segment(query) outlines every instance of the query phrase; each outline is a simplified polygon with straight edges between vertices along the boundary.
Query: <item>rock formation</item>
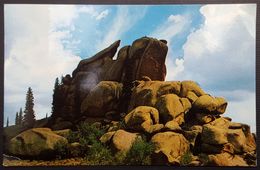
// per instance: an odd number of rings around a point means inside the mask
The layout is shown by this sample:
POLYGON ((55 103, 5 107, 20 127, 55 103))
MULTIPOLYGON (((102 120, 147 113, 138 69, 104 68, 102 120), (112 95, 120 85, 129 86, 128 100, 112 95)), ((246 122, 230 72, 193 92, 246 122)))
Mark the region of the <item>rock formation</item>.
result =
MULTIPOLYGON (((107 83, 99 84, 99 86, 106 86, 108 89, 104 93, 108 92, 110 90, 114 90, 108 88, 117 88, 118 92, 116 95, 122 95, 113 97, 121 97, 120 108, 117 109, 122 112, 126 111, 130 95, 130 91, 132 87, 132 81, 137 80, 141 80, 143 76, 146 76, 153 80, 157 80, 164 81, 166 74, 165 60, 168 48, 164 39, 160 41, 152 38, 144 37, 133 42, 132 46, 126 46, 120 49, 115 60, 113 59, 121 41, 117 41, 105 49, 90 58, 82 60, 72 74, 72 78, 70 75, 66 75, 62 80, 62 84, 59 88, 61 92, 60 97, 62 101, 56 113, 53 114, 53 119, 62 118, 64 122, 66 120, 75 120, 85 115, 90 116, 98 116, 105 113, 92 113, 93 110, 86 111, 86 109, 90 107, 95 110, 94 106, 90 103, 88 95, 92 89, 96 87, 96 90, 98 90, 96 86, 100 81, 115 81, 109 85, 107 83), (125 88, 122 90, 122 85, 125 88)), ((106 103, 111 101, 100 101, 108 112, 110 108, 107 108, 106 103)), ((93 91, 90 95, 96 95, 96 97, 104 97, 103 94, 97 94, 93 91)))
MULTIPOLYGON (((111 148, 116 152, 127 151, 136 140, 145 137, 145 140, 152 142, 155 146, 155 150, 152 156, 152 165, 180 165, 184 155, 189 153, 192 157, 188 165, 191 166, 256 166, 256 143, 255 136, 251 133, 248 125, 240 123, 232 122, 231 118, 223 116, 229 103, 223 97, 214 97, 202 90, 198 84, 193 81, 164 81, 166 73, 165 60, 167 49, 166 41, 162 40, 161 41, 151 38, 145 37, 134 41, 132 45, 121 48, 118 53, 117 58, 113 59, 119 45, 120 41, 117 41, 91 58, 82 60, 72 74, 64 77, 60 86, 62 102, 57 113, 54 113, 49 125, 53 130, 71 128, 76 125, 81 121, 97 123, 101 126, 106 127, 106 132, 100 139, 101 142, 111 148)), ((11 140, 14 145, 21 139, 26 143, 26 138, 22 137, 28 133, 38 138, 42 137, 34 130, 22 133, 11 140)), ((40 139, 44 143, 52 136, 49 130, 45 140, 40 139)), ((23 153, 11 149, 10 152, 16 155, 23 153)), ((57 133, 61 136, 53 139, 63 139, 61 132, 57 133)), ((78 147, 79 143, 74 143, 70 146, 78 147)))

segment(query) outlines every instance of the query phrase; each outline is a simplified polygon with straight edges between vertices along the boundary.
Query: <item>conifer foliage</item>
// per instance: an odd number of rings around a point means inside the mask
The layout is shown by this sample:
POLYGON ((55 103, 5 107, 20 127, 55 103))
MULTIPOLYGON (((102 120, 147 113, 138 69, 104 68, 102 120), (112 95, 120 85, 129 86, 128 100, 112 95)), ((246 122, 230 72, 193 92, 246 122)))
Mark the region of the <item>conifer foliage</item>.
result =
POLYGON ((15 123, 15 125, 18 125, 19 123, 19 117, 18 112, 16 112, 15 123))
POLYGON ((24 117, 23 122, 25 126, 29 127, 33 127, 33 126, 35 122, 35 115, 33 107, 34 107, 34 99, 32 90, 29 86, 26 96, 26 100, 24 113, 24 117))
POLYGON ((21 107, 18 115, 18 125, 22 125, 23 123, 23 112, 21 107))
POLYGON ((59 105, 60 105, 59 103, 61 99, 60 98, 60 85, 59 78, 56 78, 54 86, 53 95, 52 110, 52 117, 56 117, 55 116, 58 112, 59 105))

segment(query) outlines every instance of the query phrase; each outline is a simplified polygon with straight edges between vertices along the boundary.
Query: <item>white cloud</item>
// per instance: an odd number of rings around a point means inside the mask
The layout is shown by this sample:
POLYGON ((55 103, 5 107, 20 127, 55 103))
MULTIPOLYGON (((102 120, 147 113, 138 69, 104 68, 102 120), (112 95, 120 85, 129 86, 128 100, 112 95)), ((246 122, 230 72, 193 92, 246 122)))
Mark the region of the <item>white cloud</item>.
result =
POLYGON ((77 65, 81 58, 75 55, 70 51, 63 48, 62 41, 63 38, 70 36, 70 28, 66 31, 56 31, 53 29, 55 26, 70 27, 73 17, 59 15, 58 12, 63 12, 73 13, 73 7, 66 6, 66 8, 56 8, 59 10, 54 13, 50 11, 47 5, 5 5, 5 51, 5 84, 4 88, 5 92, 4 98, 5 103, 4 105, 5 115, 14 116, 15 112, 19 110, 20 107, 24 108, 25 100, 25 96, 28 86, 32 87, 35 100, 35 110, 37 119, 45 116, 46 112, 50 114, 52 98, 52 92, 55 78, 65 74, 70 74, 77 65), (12 18, 16 18, 17 22, 13 23, 12 18), (55 20, 50 19, 55 17, 51 15, 58 16, 55 20))
POLYGON ((96 15, 96 20, 100 20, 105 18, 109 13, 109 10, 107 9, 103 11, 97 16, 96 15))
POLYGON ((97 20, 101 20, 105 18, 109 14, 109 10, 105 9, 106 10, 102 10, 102 7, 89 5, 78 5, 80 6, 74 5, 52 5, 48 7, 50 13, 49 18, 50 16, 50 22, 52 30, 59 29, 57 28, 62 28, 66 27, 67 29, 70 28, 73 30, 75 28, 74 25, 73 21, 77 18, 78 18, 80 14, 84 14, 96 19, 97 20))
POLYGON ((48 7, 49 13, 49 18, 50 22, 51 30, 54 30, 58 28, 71 26, 74 19, 78 17, 78 15, 79 11, 75 5, 53 5, 48 7))
POLYGON ((146 12, 146 8, 145 6, 139 7, 141 6, 131 6, 119 5, 121 6, 117 6, 117 12, 115 17, 112 22, 111 26, 108 28, 104 38, 98 43, 97 47, 97 51, 101 50, 105 48, 113 42, 114 42, 117 40, 119 40, 122 35, 133 27, 139 20, 143 18, 146 12))
POLYGON ((205 17, 205 21, 200 28, 192 32, 188 37, 186 42, 183 47, 184 52, 183 71, 178 74, 174 77, 179 80, 190 79, 196 81, 205 89, 211 92, 212 95, 220 94, 221 90, 225 98, 230 98, 227 111, 230 115, 230 117, 239 122, 244 122, 248 123, 255 129, 255 80, 255 35, 256 13, 256 5, 252 4, 233 4, 231 5, 206 5, 200 8, 201 14, 205 17), (233 98, 228 96, 239 91, 243 93, 237 93, 233 98), (226 91, 230 91, 233 93, 226 93, 226 91), (237 99, 239 96, 240 100, 237 99))
POLYGON ((170 15, 164 23, 156 28, 150 36, 160 39, 164 39, 168 41, 168 45, 169 47, 174 36, 183 32, 190 26, 191 22, 191 20, 189 16, 187 15, 170 15))
POLYGON ((254 87, 255 61, 255 38, 251 34, 251 30, 245 24, 244 20, 249 20, 253 22, 249 24, 253 29, 255 26, 255 13, 251 13, 255 10, 255 5, 249 5, 250 8, 244 8, 248 5, 206 5, 201 8, 201 12, 205 19, 204 25, 199 29, 191 33, 188 37, 187 41, 183 47, 184 51, 184 64, 185 70, 184 74, 178 77, 188 79, 194 79, 206 86, 216 86, 216 88, 242 88, 246 89, 254 87), (235 85, 233 84, 236 82, 240 82, 235 85), (186 74, 185 72, 191 73, 193 74, 186 74), (232 82, 232 85, 228 84, 232 82))
POLYGON ((187 14, 183 15, 172 15, 168 16, 167 20, 155 29, 149 36, 154 37, 158 39, 163 39, 167 40, 168 47, 169 47, 167 56, 166 57, 166 67, 167 69, 166 80, 172 80, 176 79, 177 75, 183 71, 184 69, 183 64, 184 60, 180 58, 174 58, 173 56, 174 52, 172 51, 171 46, 172 40, 174 40, 174 37, 183 33, 189 29, 191 24, 191 20, 190 15, 187 14))

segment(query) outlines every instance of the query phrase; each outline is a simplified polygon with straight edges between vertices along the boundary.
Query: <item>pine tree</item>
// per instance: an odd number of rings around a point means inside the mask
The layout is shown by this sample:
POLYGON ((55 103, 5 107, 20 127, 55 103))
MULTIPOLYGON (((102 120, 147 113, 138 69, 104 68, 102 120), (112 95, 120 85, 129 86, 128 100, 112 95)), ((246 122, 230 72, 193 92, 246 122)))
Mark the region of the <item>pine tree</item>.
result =
POLYGON ((23 123, 23 112, 21 107, 19 112, 18 119, 18 125, 22 125, 23 123))
POLYGON ((6 127, 9 127, 9 117, 7 117, 6 127))
POLYGON ((57 114, 57 110, 59 101, 59 88, 60 84, 59 82, 59 78, 56 78, 54 86, 53 95, 52 110, 52 117, 53 117, 57 114))
POLYGON ((18 112, 16 112, 15 123, 15 125, 19 125, 19 119, 18 112))
POLYGON ((29 86, 26 96, 26 100, 24 114, 25 112, 24 117, 24 125, 28 127, 32 127, 34 125, 35 121, 35 116, 33 106, 34 108, 34 99, 32 90, 29 86))

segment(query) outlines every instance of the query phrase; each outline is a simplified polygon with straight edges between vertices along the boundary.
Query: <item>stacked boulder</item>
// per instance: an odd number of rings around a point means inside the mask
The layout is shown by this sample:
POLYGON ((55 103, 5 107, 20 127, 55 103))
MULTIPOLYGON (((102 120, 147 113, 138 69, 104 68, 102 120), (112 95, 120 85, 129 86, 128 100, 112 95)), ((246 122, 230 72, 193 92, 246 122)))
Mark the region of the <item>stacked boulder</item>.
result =
MULTIPOLYGON (((101 95, 92 91, 94 88, 100 88, 95 86, 102 81, 113 81, 112 85, 108 83, 99 84, 99 86, 112 86, 106 88, 115 88, 119 82, 124 85, 123 96, 124 100, 121 100, 120 107, 116 107, 116 110, 125 110, 125 108, 128 104, 129 96, 130 96, 129 92, 131 88, 131 81, 142 79, 142 76, 148 76, 153 80, 157 80, 164 81, 166 74, 166 69, 165 60, 168 49, 166 41, 147 37, 143 37, 134 41, 130 47, 130 45, 123 47, 118 51, 117 56, 115 56, 118 48, 120 44, 120 40, 116 41, 108 47, 89 58, 81 60, 77 67, 73 72, 72 75, 67 75, 62 79, 62 83, 59 87, 59 96, 56 102, 58 105, 52 116, 52 124, 60 124, 64 127, 70 127, 68 122, 75 123, 79 120, 81 120, 83 116, 99 117, 101 113, 97 113, 97 110, 93 108, 95 113, 92 115, 91 108, 88 113, 89 94, 91 90, 93 95, 101 95)), ((110 101, 101 101, 103 105, 110 101)), ((54 129, 59 129, 58 127, 54 129)))
MULTIPOLYGON (((54 130, 73 128, 81 122, 95 123, 106 127, 107 131, 99 140, 116 152, 127 152, 136 140, 144 138, 155 145, 155 150, 151 157, 153 165, 182 165, 182 160, 187 154, 191 155, 191 160, 185 165, 196 166, 250 166, 256 165, 256 143, 255 136, 251 133, 248 125, 232 122, 231 118, 223 117, 228 103, 224 98, 212 96, 203 91, 195 81, 164 81, 166 74, 165 60, 168 48, 166 40, 159 40, 147 37, 143 37, 133 42, 131 46, 126 46, 120 49, 115 60, 114 58, 121 41, 117 41, 91 58, 82 60, 72 74, 64 77, 58 89, 59 93, 57 108, 47 126, 54 130)), ((39 129, 26 131, 10 140, 10 154, 21 155, 39 154, 46 150, 52 150, 54 145, 58 141, 65 141, 61 131, 55 133, 49 129, 39 129), (42 148, 37 148, 39 143, 42 148)), ((77 148, 79 144, 75 143, 70 147, 77 148)))
POLYGON ((124 127, 116 130, 111 130, 101 137, 101 141, 120 151, 129 149, 135 140, 144 136, 150 141, 155 144, 155 150, 152 156, 152 163, 156 165, 180 165, 182 157, 189 152, 193 156, 189 166, 201 166, 205 165, 216 166, 242 166, 255 165, 256 155, 256 146, 255 139, 248 125, 232 122, 231 119, 223 116, 227 106, 227 101, 221 97, 213 97, 205 93, 194 81, 175 81, 171 82, 153 81, 146 79, 134 82, 135 86, 132 90, 132 94, 129 107, 128 112, 123 119, 124 127))

